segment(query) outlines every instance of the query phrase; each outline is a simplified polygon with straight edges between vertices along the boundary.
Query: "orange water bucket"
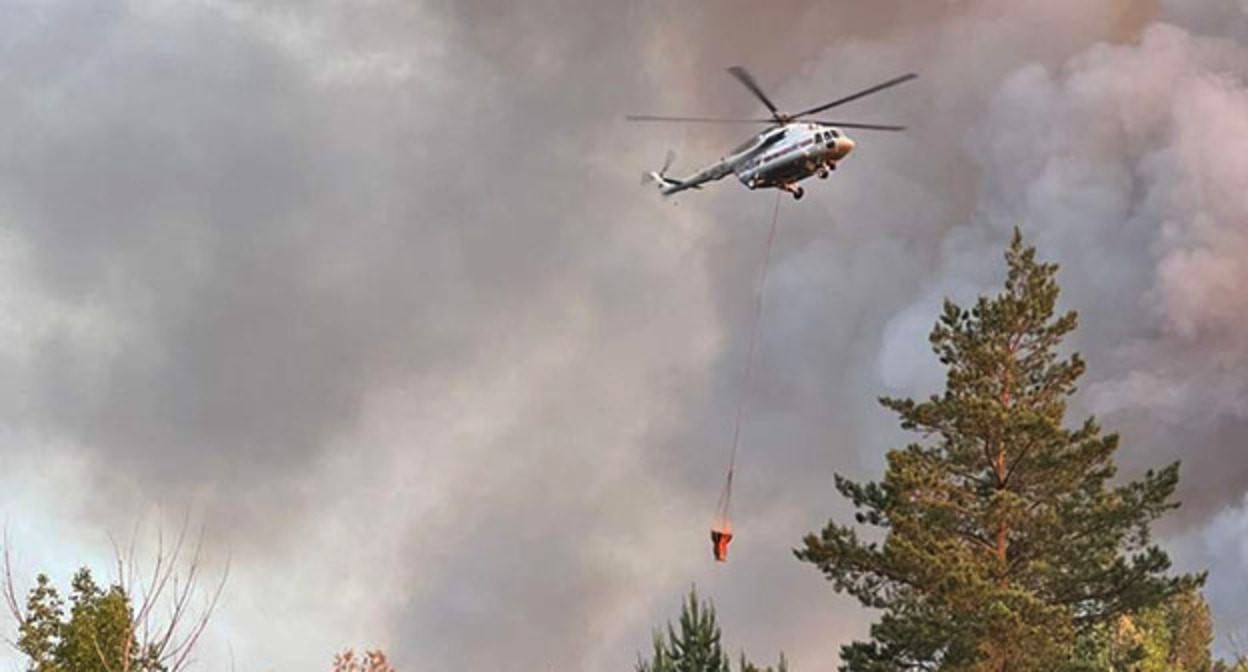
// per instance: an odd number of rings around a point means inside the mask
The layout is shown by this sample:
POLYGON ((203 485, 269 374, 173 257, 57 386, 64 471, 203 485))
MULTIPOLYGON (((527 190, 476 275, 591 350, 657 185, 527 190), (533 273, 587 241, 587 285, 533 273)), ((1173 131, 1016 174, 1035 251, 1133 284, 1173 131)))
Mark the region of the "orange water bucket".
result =
POLYGON ((728 553, 728 547, 733 537, 732 531, 726 529, 722 530, 712 529, 710 534, 713 546, 713 553, 714 559, 718 562, 726 562, 728 553))

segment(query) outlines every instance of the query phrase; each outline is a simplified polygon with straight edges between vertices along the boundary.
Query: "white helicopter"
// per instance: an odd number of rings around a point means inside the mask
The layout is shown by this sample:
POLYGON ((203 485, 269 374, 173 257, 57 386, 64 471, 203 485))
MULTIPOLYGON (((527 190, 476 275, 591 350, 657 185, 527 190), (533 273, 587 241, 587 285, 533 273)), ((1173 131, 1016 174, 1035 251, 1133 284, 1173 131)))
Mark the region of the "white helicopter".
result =
POLYGON ((829 121, 810 118, 830 109, 917 78, 917 74, 909 73, 837 100, 794 114, 782 114, 743 67, 736 66, 727 70, 757 97, 771 113, 771 119, 734 119, 640 115, 627 115, 628 121, 663 121, 709 123, 766 123, 771 125, 718 161, 686 178, 677 179, 665 175, 675 156, 670 150, 660 171, 647 173, 642 180, 656 183, 664 197, 689 189, 700 189, 703 184, 734 174, 748 189, 777 188, 792 194, 795 199, 801 199, 805 192, 797 183, 813 175, 826 178, 855 147, 855 142, 839 129, 846 128, 882 131, 903 131, 904 126, 829 121))

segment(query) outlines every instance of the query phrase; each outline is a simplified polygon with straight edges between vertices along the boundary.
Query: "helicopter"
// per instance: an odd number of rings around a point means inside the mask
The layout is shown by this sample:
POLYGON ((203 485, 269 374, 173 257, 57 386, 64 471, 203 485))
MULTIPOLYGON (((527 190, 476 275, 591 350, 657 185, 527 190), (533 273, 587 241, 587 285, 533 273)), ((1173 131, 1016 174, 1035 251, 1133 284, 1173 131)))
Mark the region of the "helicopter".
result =
POLYGON ((798 183, 814 175, 824 179, 854 150, 856 143, 841 128, 896 132, 905 130, 904 126, 833 121, 811 118, 817 114, 917 78, 918 74, 908 73, 836 100, 793 114, 782 113, 763 91, 751 74, 744 67, 734 66, 727 71, 755 95, 771 113, 771 118, 740 119, 643 115, 628 115, 625 120, 706 123, 770 124, 768 128, 758 133, 714 163, 685 178, 676 178, 666 175, 676 157, 670 150, 661 170, 645 173, 643 182, 654 182, 665 197, 690 189, 701 189, 702 185, 734 174, 748 189, 775 188, 788 192, 796 199, 803 198, 804 190, 798 183))

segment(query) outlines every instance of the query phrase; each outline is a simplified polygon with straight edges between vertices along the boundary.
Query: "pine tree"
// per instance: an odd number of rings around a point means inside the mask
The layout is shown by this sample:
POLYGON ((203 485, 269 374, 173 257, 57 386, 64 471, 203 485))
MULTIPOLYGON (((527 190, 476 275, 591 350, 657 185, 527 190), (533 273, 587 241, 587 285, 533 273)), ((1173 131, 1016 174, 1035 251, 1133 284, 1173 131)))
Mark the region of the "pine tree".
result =
POLYGON ((919 433, 923 440, 889 452, 883 481, 860 484, 837 475, 835 487, 857 507, 856 523, 879 530, 882 540, 860 538, 856 527, 830 521, 819 535, 808 535, 796 556, 819 567, 836 589, 883 613, 866 640, 842 648, 842 670, 853 672, 924 670, 991 672, 1083 669, 1075 646, 1081 636, 1199 585, 1204 576, 1167 577, 1169 558, 1150 541, 1150 523, 1178 505, 1171 499, 1178 481, 1177 462, 1132 482, 1113 484, 1118 436, 1104 433, 1091 417, 1073 429, 1064 426, 1065 406, 1086 366, 1078 354, 1062 358, 1057 349, 1078 322, 1074 312, 1057 315, 1056 264, 1039 263, 1017 230, 1006 255, 1008 273, 1003 292, 966 309, 947 301, 929 340, 947 374, 945 391, 926 400, 883 398, 880 403, 898 414, 902 428, 919 433))
POLYGON ((679 621, 680 629, 678 633, 669 622, 666 639, 657 631, 654 636, 654 654, 651 662, 639 661, 636 672, 730 672, 729 660, 720 643, 721 635, 713 606, 698 599, 696 590, 692 588, 683 605, 679 621))
MULTIPOLYGON (((654 635, 652 657, 648 660, 639 660, 635 667, 636 672, 731 672, 728 657, 721 646, 721 632, 717 622, 714 606, 708 601, 704 602, 699 599, 695 587, 691 589, 683 604, 679 622, 679 632, 668 622, 665 636, 657 630, 654 635)), ((741 672, 787 672, 787 664, 782 654, 778 668, 759 668, 748 661, 742 653, 738 669, 741 672)))

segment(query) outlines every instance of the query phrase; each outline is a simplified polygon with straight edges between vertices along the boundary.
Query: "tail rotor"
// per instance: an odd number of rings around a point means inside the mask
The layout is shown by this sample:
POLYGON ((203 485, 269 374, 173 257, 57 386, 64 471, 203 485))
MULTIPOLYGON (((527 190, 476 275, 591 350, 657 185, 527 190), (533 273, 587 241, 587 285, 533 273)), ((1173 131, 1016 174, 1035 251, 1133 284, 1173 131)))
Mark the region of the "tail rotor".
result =
POLYGON ((679 180, 674 179, 667 177, 667 172, 671 167, 675 159, 675 152, 669 149, 660 170, 645 173, 642 177, 642 184, 654 183, 664 195, 669 195, 674 190, 678 190, 683 187, 683 183, 679 180))
POLYGON ((674 162, 676 156, 674 151, 669 149, 661 168, 657 171, 644 172, 641 178, 641 182, 643 185, 651 183, 655 183, 661 188, 669 186, 673 184, 667 179, 666 174, 674 162))

